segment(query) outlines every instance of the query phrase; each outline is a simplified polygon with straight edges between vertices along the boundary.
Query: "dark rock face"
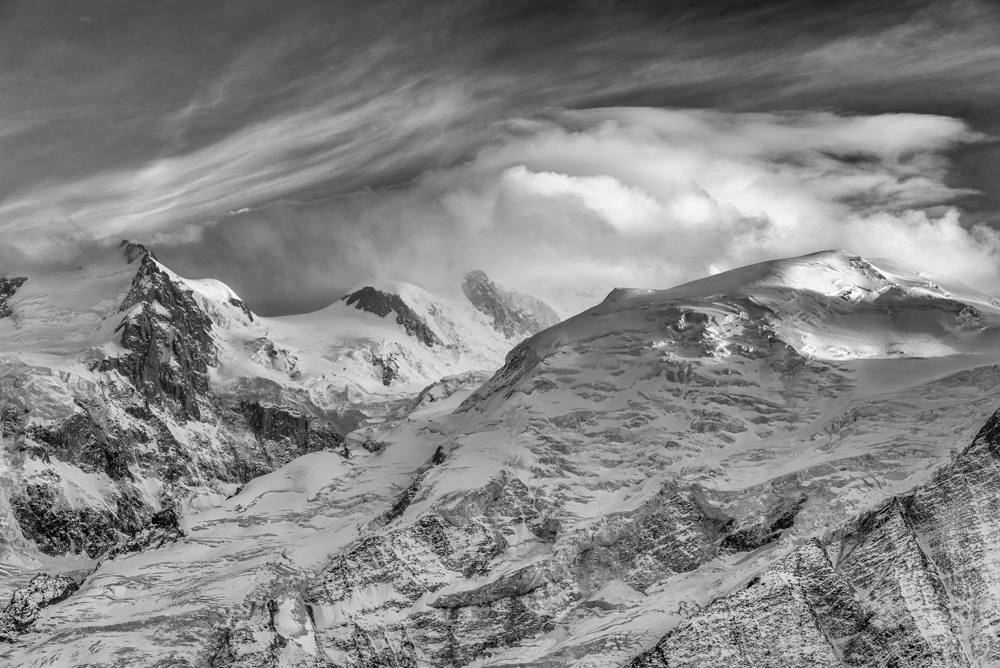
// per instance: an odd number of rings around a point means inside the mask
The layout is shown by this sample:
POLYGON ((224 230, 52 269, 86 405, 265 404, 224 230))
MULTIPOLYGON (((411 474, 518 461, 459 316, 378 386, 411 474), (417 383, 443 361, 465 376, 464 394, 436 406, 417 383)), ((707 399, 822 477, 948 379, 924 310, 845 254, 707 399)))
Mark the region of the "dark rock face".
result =
POLYGON ((231 298, 227 301, 232 305, 241 309, 251 322, 255 321, 254 320, 254 316, 252 312, 243 300, 236 298, 231 298))
POLYGON ((5 406, 0 411, 0 437, 7 438, 14 437, 24 431, 25 422, 29 413, 27 409, 21 411, 9 406, 5 406))
POLYGON ((99 424, 94 418, 94 413, 85 406, 85 410, 53 425, 43 426, 34 425, 25 430, 25 434, 44 448, 37 454, 47 461, 52 456, 75 464, 88 471, 103 471, 114 480, 132 480, 133 476, 128 467, 136 462, 133 450, 136 440, 142 440, 142 434, 124 433, 116 427, 99 424))
POLYGON ((276 632, 273 605, 253 605, 248 616, 235 627, 226 631, 220 647, 213 656, 209 665, 213 668, 261 668, 279 665, 284 651, 288 643, 287 639, 276 632), (261 637, 265 638, 264 642, 259 641, 261 637))
POLYGON ((130 427, 108 420, 99 407, 79 404, 82 411, 50 425, 12 426, 11 434, 21 450, 46 463, 54 459, 70 463, 90 474, 105 474, 109 479, 109 497, 114 500, 114 506, 74 506, 65 499, 62 481, 51 473, 38 478, 11 494, 11 507, 23 535, 36 543, 40 551, 53 556, 83 552, 94 559, 148 523, 153 512, 135 484, 134 468, 156 475, 169 482, 191 477, 191 472, 185 464, 191 457, 170 435, 169 431, 155 415, 139 406, 126 405, 126 416, 143 419, 144 428, 130 427), (155 440, 159 446, 154 449, 145 447, 155 440))
POLYGON ((41 552, 54 556, 76 552, 82 552, 95 559, 118 542, 123 521, 107 510, 88 507, 73 508, 61 501, 59 488, 55 485, 29 484, 24 488, 23 492, 11 498, 11 504, 14 515, 25 537, 35 542, 41 552))
POLYGON ((54 459, 72 464, 90 474, 105 474, 108 478, 108 496, 115 501, 111 507, 71 505, 64 496, 63 483, 56 474, 37 478, 10 494, 12 511, 24 537, 35 542, 41 552, 54 556, 82 552, 95 559, 124 541, 126 552, 138 545, 154 546, 174 540, 180 535, 160 523, 159 517, 136 483, 136 475, 152 475, 167 483, 167 489, 182 492, 186 487, 214 481, 242 484, 310 451, 328 449, 349 456, 338 424, 321 423, 291 408, 246 401, 234 408, 207 403, 220 420, 219 436, 228 446, 222 450, 201 449, 201 443, 179 443, 163 418, 134 396, 122 400, 125 422, 114 422, 97 406, 82 406, 84 410, 60 421, 44 426, 20 427, 20 415, 9 416, 11 434, 21 450, 46 463, 54 459), (248 432, 256 438, 258 445, 251 448, 245 436, 248 432))
POLYGON ((373 356, 373 364, 381 370, 381 381, 384 386, 390 387, 393 382, 399 378, 399 367, 396 357, 393 353, 389 353, 383 356, 373 356))
POLYGON ((95 559, 124 542, 125 551, 162 544, 179 538, 179 533, 161 523, 155 507, 135 481, 138 475, 154 476, 166 483, 167 498, 158 503, 167 508, 170 495, 192 486, 216 481, 241 484, 269 472, 300 455, 317 450, 334 450, 348 457, 341 424, 351 427, 356 423, 349 414, 324 423, 288 407, 249 402, 233 407, 206 402, 212 418, 219 420, 218 436, 225 449, 210 449, 198 442, 182 443, 176 439, 165 419, 131 390, 128 396, 119 398, 121 413, 112 420, 104 407, 79 404, 81 412, 51 424, 23 426, 23 416, 16 411, 6 413, 9 435, 23 452, 44 462, 55 460, 69 463, 90 474, 107 475, 107 498, 113 500, 111 507, 72 504, 65 498, 64 481, 50 471, 10 493, 12 511, 24 537, 35 542, 41 552, 54 556, 82 552, 95 559), (246 434, 252 434, 258 444, 248 441, 246 434))
POLYGON ((396 312, 396 322, 403 327, 407 334, 429 347, 443 344, 424 319, 405 303, 399 295, 383 292, 371 287, 365 287, 342 298, 348 305, 384 318, 392 312, 396 312))
MULTIPOLYGON (((717 600, 679 626, 631 664, 637 668, 688 666, 834 666, 957 667, 1000 663, 1000 641, 993 630, 1000 605, 998 544, 1000 484, 995 473, 1000 465, 1000 411, 989 420, 971 445, 951 464, 911 493, 895 498, 879 511, 860 518, 847 534, 824 545, 816 540, 798 549, 763 572, 744 589, 717 600)), ((787 513, 778 513, 779 524, 787 513)))
POLYGON ((393 505, 384 517, 384 522, 388 523, 403 515, 413 500, 419 490, 425 474, 419 474, 413 481, 396 500, 393 505))
POLYGON ((127 244, 126 257, 130 263, 140 261, 139 268, 133 279, 131 288, 119 310, 127 315, 117 329, 121 337, 121 345, 130 352, 122 357, 103 360, 98 367, 100 371, 119 370, 149 401, 160 402, 168 398, 176 402, 184 416, 199 419, 198 394, 208 392, 208 367, 215 364, 216 351, 211 338, 211 319, 197 304, 190 290, 174 282, 158 265, 154 257, 138 244, 127 244))
POLYGON ((466 275, 462 284, 463 292, 476 309, 490 317, 495 329, 509 339, 531 336, 559 322, 559 317, 547 304, 528 295, 506 290, 490 280, 484 272, 476 270, 466 275))
POLYGON ((27 279, 24 277, 0 277, 0 318, 10 317, 12 313, 7 303, 19 287, 23 285, 27 279))
POLYGON ((161 547, 177 542, 183 538, 184 534, 179 525, 179 519, 173 505, 169 505, 151 517, 148 525, 135 532, 123 543, 117 545, 105 555, 105 559, 113 559, 133 553, 161 547))
POLYGON ((33 578, 26 587, 15 590, 7 607, 0 615, 0 642, 15 642, 18 636, 28 631, 40 615, 40 610, 68 598, 78 589, 77 583, 69 577, 40 574, 33 578))
POLYGON ((247 418, 250 428, 258 440, 268 440, 279 441, 287 439, 304 451, 308 442, 308 420, 305 415, 282 407, 256 402, 241 402, 240 406, 241 410, 247 418))
POLYGON ((792 527, 796 516, 808 499, 804 493, 795 497, 780 499, 776 505, 758 522, 745 527, 738 528, 724 538, 720 545, 720 553, 725 554, 751 551, 775 541, 779 539, 783 531, 792 527))
POLYGON ((368 437, 361 445, 362 448, 369 452, 377 454, 383 452, 387 444, 383 441, 378 441, 368 437))
POLYGON ((333 425, 312 425, 309 416, 290 408, 256 402, 241 402, 240 409, 246 419, 253 434, 262 445, 270 442, 284 444, 284 450, 292 449, 292 456, 323 449, 344 449, 344 438, 333 425))

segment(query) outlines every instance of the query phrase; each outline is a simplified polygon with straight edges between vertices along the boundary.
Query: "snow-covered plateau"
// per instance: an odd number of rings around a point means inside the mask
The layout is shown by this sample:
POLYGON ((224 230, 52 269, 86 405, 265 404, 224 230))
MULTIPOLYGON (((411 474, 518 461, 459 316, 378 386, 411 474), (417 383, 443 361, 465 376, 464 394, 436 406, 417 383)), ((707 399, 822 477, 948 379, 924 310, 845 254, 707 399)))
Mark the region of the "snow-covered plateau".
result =
POLYGON ((438 297, 406 284, 381 280, 357 286, 329 308, 301 316, 260 318, 224 283, 180 278, 139 245, 125 244, 104 262, 55 275, 0 278, 0 539, 2 546, 0 661, 12 666, 407 666, 980 666, 1000 666, 1000 417, 1000 303, 967 287, 890 262, 835 251, 753 265, 666 290, 617 289, 595 307, 565 321, 534 297, 505 290, 477 271, 463 281, 464 300, 438 297))

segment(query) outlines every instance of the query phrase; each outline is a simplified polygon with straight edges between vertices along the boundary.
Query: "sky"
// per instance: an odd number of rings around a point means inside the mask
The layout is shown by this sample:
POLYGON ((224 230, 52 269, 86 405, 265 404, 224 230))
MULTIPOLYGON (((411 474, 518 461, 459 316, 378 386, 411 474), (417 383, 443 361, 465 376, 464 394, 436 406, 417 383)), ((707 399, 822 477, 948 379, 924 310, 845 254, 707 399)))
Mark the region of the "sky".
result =
POLYGON ((566 312, 584 307, 616 286, 663 288, 747 263, 840 247, 868 257, 892 257, 1000 296, 1000 4, 968 0, 933 2, 542 1, 412 0, 383 1, 0 0, 0 275, 73 269, 127 239, 145 244, 182 276, 223 279, 260 314, 298 313, 324 307, 358 283, 377 277, 408 281, 443 294, 454 293, 464 272, 479 268, 506 285, 536 293, 566 312))

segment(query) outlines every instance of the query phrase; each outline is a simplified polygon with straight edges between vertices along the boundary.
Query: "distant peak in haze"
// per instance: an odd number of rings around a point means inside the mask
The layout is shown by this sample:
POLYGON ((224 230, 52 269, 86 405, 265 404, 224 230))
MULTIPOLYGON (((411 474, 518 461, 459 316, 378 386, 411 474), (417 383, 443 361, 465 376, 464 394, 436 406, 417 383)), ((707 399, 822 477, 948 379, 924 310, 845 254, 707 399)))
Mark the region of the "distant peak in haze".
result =
POLYGON ((483 271, 475 270, 467 274, 462 283, 463 292, 476 309, 490 317, 495 329, 509 339, 531 336, 560 322, 560 318, 549 305, 530 295, 506 289, 491 280, 483 271))

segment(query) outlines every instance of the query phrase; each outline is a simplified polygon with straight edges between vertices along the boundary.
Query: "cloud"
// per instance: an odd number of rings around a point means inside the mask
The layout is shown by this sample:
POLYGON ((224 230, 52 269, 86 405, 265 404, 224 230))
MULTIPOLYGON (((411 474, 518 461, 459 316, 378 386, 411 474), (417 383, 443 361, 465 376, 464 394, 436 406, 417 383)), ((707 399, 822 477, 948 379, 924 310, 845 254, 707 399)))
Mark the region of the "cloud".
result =
MULTIPOLYGON (((623 236, 650 235, 668 220, 702 221, 704 227, 725 215, 780 223, 782 212, 749 201, 761 194, 738 188, 737 173, 751 179, 750 167, 773 169, 769 189, 788 179, 782 199, 789 210, 830 211, 927 210, 954 197, 942 153, 956 144, 956 122, 935 116, 875 113, 903 109, 964 116, 991 132, 1000 131, 997 117, 1000 10, 979 0, 826 3, 821 6, 716 7, 710 3, 585 3, 568 11, 558 3, 414 2, 388 19, 382 3, 308 1, 294 8, 265 3, 235 10, 227 3, 185 2, 185 11, 151 10, 113 0, 81 28, 78 10, 56 11, 46 3, 18 3, 0 50, 1 80, 12 92, 0 101, 0 235, 34 263, 73 260, 72 238, 116 243, 122 235, 177 246, 224 213, 285 199, 311 199, 404 183, 431 169, 405 192, 360 199, 398 203, 413 195, 423 208, 409 210, 430 229, 449 229, 445 242, 500 225, 520 205, 537 212, 558 202, 553 220, 573 213, 592 234, 603 225, 634 227, 623 236), (540 115, 550 107, 588 108, 599 104, 706 106, 740 112, 834 107, 871 115, 650 113, 638 108, 540 115), (442 226, 442 215, 463 220, 455 230, 442 226), (674 191, 666 193, 646 181, 663 179, 674 191), (690 168, 700 175, 695 186, 683 174, 690 168)), ((987 192, 964 202, 964 220, 996 220, 999 149, 988 147, 957 156, 961 180, 987 192)), ((226 263, 186 246, 191 273, 241 275, 226 263)), ((290 218, 293 227, 325 207, 319 203, 290 218)), ((274 308, 281 295, 264 290, 259 298, 274 308)), ((334 269, 328 281, 340 285, 348 269, 334 269)), ((343 236, 352 221, 332 225, 343 236)))
POLYGON ((313 203, 283 201, 225 216, 202 230, 200 238, 158 250, 182 271, 209 265, 263 312, 288 312, 323 306, 360 280, 380 276, 409 281, 435 291, 455 292, 462 273, 479 267, 503 283, 544 295, 569 311, 583 307, 616 286, 665 287, 752 262, 839 247, 872 257, 894 257, 929 271, 951 275, 986 290, 1000 290, 997 235, 986 228, 963 229, 956 201, 972 193, 950 186, 944 152, 960 144, 987 140, 953 118, 919 115, 846 116, 829 113, 743 114, 712 111, 617 108, 553 113, 549 119, 512 121, 502 139, 486 145, 468 163, 428 172, 405 187, 362 192, 313 203))
MULTIPOLYGON (((422 133, 433 132, 436 125, 461 112, 462 92, 436 89, 429 100, 415 86, 340 109, 313 109, 263 121, 200 150, 183 155, 155 160, 141 167, 102 172, 85 179, 38 188, 0 203, 0 234, 18 235, 21 249, 30 256, 52 253, 51 239, 69 227, 107 239, 129 235, 143 237, 166 232, 178 224, 217 217, 218 212, 272 200, 325 179, 339 179, 349 183, 351 170, 377 171, 380 167, 389 168, 387 156, 379 154, 379 145, 393 144, 392 161, 407 160, 406 141, 422 133)), ((440 148, 432 142, 420 142, 415 152, 433 152, 440 148)))

